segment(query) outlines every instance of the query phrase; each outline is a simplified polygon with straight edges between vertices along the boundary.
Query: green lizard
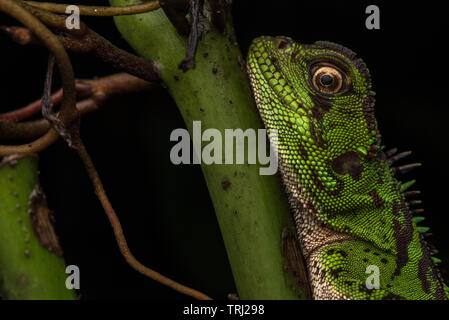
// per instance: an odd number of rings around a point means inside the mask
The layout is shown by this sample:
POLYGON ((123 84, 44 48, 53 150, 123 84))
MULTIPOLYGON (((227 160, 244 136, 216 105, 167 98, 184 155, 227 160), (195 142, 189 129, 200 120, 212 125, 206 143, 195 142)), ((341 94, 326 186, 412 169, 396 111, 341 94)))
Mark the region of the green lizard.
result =
POLYGON ((301 45, 286 37, 261 37, 253 41, 248 54, 247 66, 253 91, 257 105, 272 142, 278 151, 281 174, 297 228, 297 233, 308 270, 308 277, 314 299, 447 299, 447 291, 417 224, 421 218, 413 218, 403 191, 411 184, 402 184, 396 179, 394 170, 389 166, 396 157, 384 152, 373 111, 374 99, 369 72, 364 63, 350 50, 340 45, 328 42, 318 42, 312 45, 301 45), (368 266, 377 266, 379 271, 380 289, 368 289, 366 283, 368 266))

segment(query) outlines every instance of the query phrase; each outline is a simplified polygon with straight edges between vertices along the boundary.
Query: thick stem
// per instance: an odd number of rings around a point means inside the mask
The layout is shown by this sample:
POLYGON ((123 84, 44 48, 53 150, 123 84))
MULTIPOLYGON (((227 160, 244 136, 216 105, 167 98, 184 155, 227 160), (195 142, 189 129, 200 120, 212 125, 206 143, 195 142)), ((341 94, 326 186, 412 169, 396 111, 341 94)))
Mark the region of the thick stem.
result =
MULTIPOLYGON (((206 32, 197 49, 194 69, 184 72, 178 68, 186 53, 186 39, 178 34, 161 9, 150 13, 115 18, 116 25, 125 38, 142 57, 156 61, 162 78, 180 110, 188 129, 192 133, 193 121, 200 120, 203 131, 209 128, 218 129, 224 138, 224 129, 260 129, 262 125, 253 101, 244 67, 244 61, 235 39, 229 20, 226 33, 220 32, 205 21, 206 32)), ((229 258, 239 296, 243 299, 294 299, 306 297, 289 272, 285 271, 286 263, 281 251, 281 239, 284 228, 294 225, 287 204, 278 176, 260 176, 258 165, 203 165, 202 168, 216 213, 229 258)), ((111 0, 111 5, 121 5, 137 3, 137 1, 111 0)), ((221 273, 217 269, 217 277, 221 273)))
MULTIPOLYGON (((21 156, 17 159, 11 156, 0 162, 0 293, 2 298, 26 300, 33 299, 50 299, 67 300, 76 298, 74 291, 67 289, 65 285, 66 277, 64 259, 52 252, 58 252, 58 245, 53 240, 53 246, 44 247, 41 243, 43 238, 37 238, 35 231, 43 232, 43 228, 36 228, 36 225, 51 225, 42 223, 49 221, 35 220, 31 221, 36 215, 30 214, 30 197, 38 184, 37 157, 31 156, 21 156)), ((53 234, 50 226, 46 234, 53 234)), ((39 219, 46 218, 41 215, 39 219)))

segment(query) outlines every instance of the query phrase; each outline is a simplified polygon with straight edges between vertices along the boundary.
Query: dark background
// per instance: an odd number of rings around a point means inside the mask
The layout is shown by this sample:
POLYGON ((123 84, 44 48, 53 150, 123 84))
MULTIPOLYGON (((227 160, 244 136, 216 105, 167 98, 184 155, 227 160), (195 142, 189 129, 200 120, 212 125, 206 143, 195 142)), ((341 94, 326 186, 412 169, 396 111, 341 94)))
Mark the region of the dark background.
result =
MULTIPOLYGON (((402 150, 413 150, 413 155, 403 163, 420 161, 425 165, 408 176, 417 179, 416 188, 422 190, 427 225, 433 234, 429 239, 440 251, 442 273, 449 267, 447 196, 446 184, 449 180, 447 137, 449 67, 443 43, 447 37, 443 10, 435 5, 414 5, 410 2, 373 2, 301 1, 253 1, 235 0, 233 11, 238 41, 245 54, 252 39, 261 35, 285 35, 305 44, 325 39, 345 45, 362 57, 370 69, 376 93, 376 114, 386 147, 398 147, 402 150), (369 3, 380 6, 381 30, 365 29, 365 9, 369 3)), ((159 89, 149 93, 118 98, 98 112, 85 116, 82 121, 82 135, 98 169, 111 200, 120 218, 131 249, 141 262, 183 283, 222 299, 235 290, 232 277, 211 201, 199 166, 173 166, 168 157, 173 144, 169 140, 170 131, 184 125, 176 106, 164 90, 159 89)), ((181 295, 140 275, 127 265, 119 254, 111 229, 79 159, 60 141, 40 155, 41 181, 47 194, 50 207, 57 212, 56 228, 63 246, 67 263, 79 265, 81 272, 81 298, 86 299, 187 299, 181 295)), ((47 57, 45 49, 17 45, 0 33, 1 112, 17 108, 37 99, 42 93, 47 57)), ((95 58, 72 55, 76 78, 90 78, 109 74, 115 71, 95 58)), ((90 27, 120 47, 131 51, 114 26, 111 18, 84 18, 90 27)), ((12 19, 0 13, 0 24, 16 25, 12 19)), ((94 1, 99 5, 107 5, 107 1, 94 1)))

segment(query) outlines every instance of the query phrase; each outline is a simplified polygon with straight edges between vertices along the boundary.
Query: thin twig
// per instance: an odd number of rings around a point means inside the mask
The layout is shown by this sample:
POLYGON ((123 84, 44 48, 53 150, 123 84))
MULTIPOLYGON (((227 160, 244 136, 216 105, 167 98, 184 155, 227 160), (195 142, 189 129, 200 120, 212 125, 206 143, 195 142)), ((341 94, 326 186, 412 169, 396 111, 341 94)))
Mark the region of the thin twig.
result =
MULTIPOLYGON (((67 54, 64 48, 52 32, 41 22, 22 6, 23 2, 18 0, 2 0, 0 3, 0 10, 6 13, 19 21, 32 31, 43 42, 48 49, 55 57, 61 77, 64 94, 62 98, 61 107, 59 114, 60 119, 68 128, 72 125, 74 120, 78 119, 78 112, 76 108, 76 96, 74 76, 71 63, 67 54)), ((29 153, 37 152, 52 143, 57 139, 52 129, 47 134, 32 143, 22 146, 0 146, 0 155, 5 155, 10 154, 12 150, 15 153, 21 153, 24 151, 29 153)))
POLYGON ((46 25, 49 27, 54 28, 63 32, 68 32, 72 35, 77 36, 81 36, 87 32, 87 26, 81 20, 80 23, 79 28, 67 29, 66 23, 67 17, 66 15, 61 15, 50 12, 30 5, 23 1, 22 0, 21 5, 22 6, 46 25))
POLYGON ((57 132, 54 129, 50 129, 45 135, 32 142, 27 144, 10 146, 4 145, 0 145, 0 157, 6 156, 14 154, 33 153, 37 153, 47 148, 55 142, 56 142, 59 136, 57 132))
MULTIPOLYGON (((160 86, 158 82, 149 82, 125 73, 119 73, 95 79, 82 79, 76 80, 76 84, 77 98, 83 99, 76 104, 79 113, 83 115, 96 110, 107 103, 114 96, 135 93, 150 90, 160 86)), ((49 130, 50 126, 49 122, 44 119, 23 122, 1 121, 2 117, 10 120, 14 115, 16 120, 22 120, 26 118, 26 115, 30 115, 28 108, 32 107, 32 113, 35 114, 41 110, 41 98, 26 107, 3 114, 0 114, 0 138, 3 140, 14 140, 33 139, 42 135, 49 130)), ((56 105, 62 96, 62 90, 58 90, 53 96, 53 103, 56 105)))
POLYGON ((203 18, 202 13, 204 4, 204 0, 190 0, 190 7, 189 11, 190 19, 190 30, 187 43, 186 50, 186 57, 182 61, 178 67, 185 72, 195 68, 195 56, 198 44, 201 38, 204 31, 203 18))
MULTIPOLYGON (((41 105, 42 99, 39 99, 22 108, 8 112, 0 114, 0 122, 11 122, 20 121, 29 118, 38 113, 41 109, 41 105)), ((52 95, 51 100, 53 104, 57 104, 61 102, 62 98, 62 89, 52 95)))
POLYGON ((77 150, 78 154, 82 160, 93 184, 96 193, 101 203, 113 229, 118 246, 121 253, 130 266, 140 273, 154 280, 179 292, 200 300, 211 300, 211 298, 203 293, 191 288, 185 286, 141 264, 132 254, 128 246, 119 220, 108 198, 98 174, 98 173, 83 143, 82 142, 77 150))
MULTIPOLYGON (((22 108, 3 113, 0 113, 0 124, 3 122, 15 122, 24 120, 33 116, 41 111, 42 103, 42 99, 39 99, 22 108)), ((84 83, 80 80, 77 80, 75 86, 76 94, 78 99, 90 96, 92 94, 90 85, 84 83)), ((61 89, 51 95, 52 102, 55 106, 61 102, 63 94, 63 90, 61 89)))
MULTIPOLYGON (((47 120, 43 119, 30 121, 22 122, 0 122, 0 141, 14 141, 18 140, 25 141, 29 140, 34 139, 43 135, 49 130, 50 126, 47 120)), ((0 149, 5 147, 6 146, 1 146, 0 149)))
POLYGON ((24 6, 34 15, 46 24, 63 32, 67 36, 59 36, 58 38, 64 46, 68 50, 80 53, 85 53, 92 54, 110 64, 119 71, 126 72, 148 81, 155 81, 160 80, 159 71, 154 62, 145 59, 130 53, 117 47, 107 40, 89 28, 81 21, 79 29, 66 29, 66 16, 58 15, 23 3, 24 6))
POLYGON ((42 114, 44 118, 48 120, 51 125, 66 142, 70 147, 76 149, 79 142, 80 144, 79 129, 79 113, 74 104, 74 106, 77 117, 73 122, 66 123, 62 120, 61 113, 58 113, 55 108, 51 101, 51 91, 53 75, 55 60, 54 56, 50 54, 48 59, 48 63, 46 75, 44 83, 44 90, 42 100, 42 114))
POLYGON ((159 71, 155 63, 130 53, 117 47, 107 40, 92 30, 88 28, 86 33, 80 38, 70 36, 62 36, 59 38, 65 47, 69 50, 75 52, 92 54, 115 68, 116 70, 129 73, 135 76, 148 81, 160 81, 159 71))
MULTIPOLYGON (((158 1, 150 1, 138 5, 122 6, 113 7, 111 6, 90 6, 73 4, 78 7, 80 11, 80 15, 93 16, 108 16, 131 15, 138 14, 147 12, 155 10, 161 7, 158 1)), ((66 14, 67 7, 71 4, 63 4, 44 2, 28 1, 24 1, 29 5, 51 12, 55 13, 66 14)))
MULTIPOLYGON (((160 81, 159 71, 157 67, 153 62, 132 54, 115 46, 110 42, 84 25, 84 31, 82 35, 77 34, 59 35, 56 36, 68 52, 69 51, 84 54, 91 54, 111 65, 119 71, 126 72, 145 80, 150 81, 160 81)), ((20 27, 0 26, 0 30, 9 36, 16 42, 23 45, 32 44, 39 44, 39 41, 30 30, 20 27)), ((42 17, 42 13, 38 16, 42 17)))

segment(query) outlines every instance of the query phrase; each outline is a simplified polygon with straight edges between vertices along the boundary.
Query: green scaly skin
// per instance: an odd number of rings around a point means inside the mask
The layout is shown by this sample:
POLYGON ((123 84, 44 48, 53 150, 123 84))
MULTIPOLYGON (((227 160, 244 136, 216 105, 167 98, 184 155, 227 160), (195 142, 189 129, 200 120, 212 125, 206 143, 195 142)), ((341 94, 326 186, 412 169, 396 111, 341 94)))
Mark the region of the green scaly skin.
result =
POLYGON ((281 174, 293 213, 314 299, 447 299, 447 292, 434 262, 412 215, 403 193, 406 186, 397 180, 382 147, 373 109, 374 100, 369 73, 365 65, 352 51, 337 44, 326 42, 318 42, 312 45, 301 45, 286 37, 261 37, 253 41, 248 54, 247 66, 255 99, 273 145, 277 148, 281 174), (320 90, 324 85, 317 86, 313 81, 314 72, 322 66, 337 70, 342 76, 341 89, 331 93, 320 90), (380 289, 368 289, 366 268, 371 265, 378 266, 380 273, 380 289))

